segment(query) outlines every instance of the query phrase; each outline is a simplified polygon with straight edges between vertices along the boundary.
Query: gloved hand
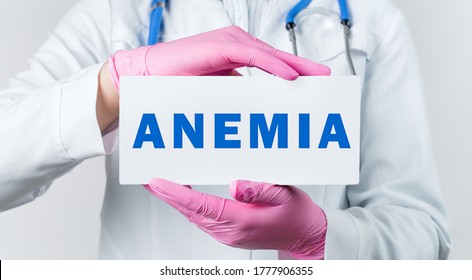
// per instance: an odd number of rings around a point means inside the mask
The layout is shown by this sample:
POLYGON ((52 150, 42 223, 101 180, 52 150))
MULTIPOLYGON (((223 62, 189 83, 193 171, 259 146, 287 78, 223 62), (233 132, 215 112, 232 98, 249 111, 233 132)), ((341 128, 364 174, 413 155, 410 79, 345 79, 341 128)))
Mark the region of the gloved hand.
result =
POLYGON ((172 76, 230 75, 236 73, 234 69, 242 67, 256 67, 288 80, 295 80, 299 75, 307 76, 330 75, 330 69, 324 66, 311 61, 276 49, 256 38, 238 27, 231 26, 169 42, 161 43, 132 50, 119 51, 110 57, 109 64, 112 78, 118 90, 120 76, 147 76, 151 75, 172 76))
POLYGON ((273 249, 285 251, 297 259, 323 259, 327 224, 326 218, 322 209, 315 204, 305 192, 293 186, 283 186, 266 183, 259 183, 239 180, 230 184, 230 193, 236 201, 198 192, 188 187, 180 185, 161 179, 153 179, 145 186, 150 192, 170 205, 187 217, 189 221, 219 241, 230 246, 247 249, 273 249))

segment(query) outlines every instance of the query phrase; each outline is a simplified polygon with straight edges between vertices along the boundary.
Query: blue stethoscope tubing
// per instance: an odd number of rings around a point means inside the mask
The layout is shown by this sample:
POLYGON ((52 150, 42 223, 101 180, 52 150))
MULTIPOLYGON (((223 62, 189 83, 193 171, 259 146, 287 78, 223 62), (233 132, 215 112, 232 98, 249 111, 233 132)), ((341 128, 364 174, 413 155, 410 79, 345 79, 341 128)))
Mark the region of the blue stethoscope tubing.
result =
MULTIPOLYGON (((163 10, 165 7, 167 0, 152 0, 150 25, 148 39, 148 45, 152 45, 159 42, 159 36, 163 19, 163 10)), ((356 72, 353 63, 350 48, 350 44, 349 40, 350 36, 351 21, 348 4, 346 0, 338 0, 338 4, 340 9, 340 20, 344 28, 344 32, 346 55, 351 74, 356 75, 356 72)), ((296 43, 295 26, 296 28, 295 18, 299 12, 308 7, 312 0, 301 0, 288 12, 286 19, 286 28, 289 33, 289 38, 292 44, 293 53, 298 56, 298 51, 296 43)))
POLYGON ((149 33, 148 38, 148 45, 153 45, 159 42, 159 36, 163 19, 163 8, 164 10, 166 4, 166 0, 152 0, 151 13, 151 17, 149 33))
POLYGON ((346 0, 338 0, 338 2, 340 9, 340 15, 341 21, 346 21, 350 23, 351 19, 350 17, 349 8, 346 0))

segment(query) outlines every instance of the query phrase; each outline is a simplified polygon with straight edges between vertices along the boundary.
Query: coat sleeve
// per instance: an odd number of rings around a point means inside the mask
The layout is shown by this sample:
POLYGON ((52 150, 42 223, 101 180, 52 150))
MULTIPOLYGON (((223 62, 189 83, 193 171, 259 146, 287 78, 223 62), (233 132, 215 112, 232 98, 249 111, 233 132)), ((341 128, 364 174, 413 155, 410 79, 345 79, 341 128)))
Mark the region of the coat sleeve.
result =
POLYGON ((360 184, 347 187, 348 210, 325 210, 328 222, 325 257, 331 259, 443 259, 447 258, 451 244, 447 230, 446 215, 435 167, 416 55, 410 34, 402 14, 397 9, 395 15, 391 17, 388 29, 367 65, 362 99, 361 122, 361 145, 360 184))
POLYGON ((110 53, 110 9, 108 0, 86 0, 81 2, 68 13, 50 35, 46 42, 29 62, 29 69, 10 78, 8 87, 0 93, 0 212, 30 202, 45 192, 53 180, 66 173, 85 159, 106 154, 96 116, 96 100, 99 69, 110 53))

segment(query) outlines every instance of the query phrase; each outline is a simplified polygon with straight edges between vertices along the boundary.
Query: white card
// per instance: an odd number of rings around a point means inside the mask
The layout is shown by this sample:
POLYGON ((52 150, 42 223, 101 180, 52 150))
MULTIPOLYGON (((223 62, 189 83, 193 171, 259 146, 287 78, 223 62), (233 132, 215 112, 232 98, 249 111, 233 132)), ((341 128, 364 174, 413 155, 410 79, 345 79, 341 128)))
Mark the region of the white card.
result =
POLYGON ((182 184, 201 185, 226 185, 237 179, 295 185, 334 185, 357 184, 359 179, 360 99, 361 87, 359 77, 351 76, 316 77, 301 77, 294 81, 287 81, 273 76, 259 77, 125 77, 121 78, 119 143, 120 153, 120 184, 144 184, 153 178, 162 178, 182 184))

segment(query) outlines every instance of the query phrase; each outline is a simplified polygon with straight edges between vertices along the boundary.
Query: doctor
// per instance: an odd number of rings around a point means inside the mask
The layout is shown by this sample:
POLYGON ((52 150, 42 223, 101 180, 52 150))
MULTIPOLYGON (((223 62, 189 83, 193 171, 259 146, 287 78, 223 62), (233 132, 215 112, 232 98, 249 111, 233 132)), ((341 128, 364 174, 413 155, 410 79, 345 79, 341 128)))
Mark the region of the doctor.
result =
POLYGON ((163 43, 143 49, 148 37, 150 0, 84 0, 68 13, 30 62, 30 69, 12 77, 8 88, 0 93, 0 210, 6 210, 31 201, 43 194, 54 180, 90 157, 107 155, 107 188, 103 207, 100 258, 215 259, 262 259, 277 258, 316 259, 375 259, 379 258, 446 259, 450 248, 444 208, 433 159, 415 53, 403 16, 388 0, 358 0, 349 2, 353 20, 351 46, 354 65, 363 82, 361 128, 360 185, 327 187, 280 186, 268 183, 238 181, 231 184, 231 200, 226 187, 185 187, 160 179, 153 180, 146 186, 120 186, 118 182, 118 152, 116 146, 119 81, 121 75, 264 75, 268 72, 286 79, 295 79, 300 75, 327 75, 330 70, 315 61, 328 66, 333 75, 345 75, 351 72, 345 56, 343 28, 339 23, 339 8, 335 0, 315 0, 297 16, 298 57, 289 54, 291 47, 284 25, 285 14, 299 1, 191 0, 173 0, 164 12, 163 43), (236 228, 232 239, 221 232, 236 228), (254 208, 262 209, 256 221, 254 208), (256 40, 245 31, 260 39, 256 40))

